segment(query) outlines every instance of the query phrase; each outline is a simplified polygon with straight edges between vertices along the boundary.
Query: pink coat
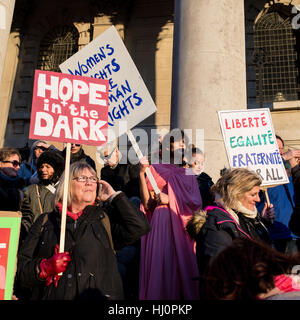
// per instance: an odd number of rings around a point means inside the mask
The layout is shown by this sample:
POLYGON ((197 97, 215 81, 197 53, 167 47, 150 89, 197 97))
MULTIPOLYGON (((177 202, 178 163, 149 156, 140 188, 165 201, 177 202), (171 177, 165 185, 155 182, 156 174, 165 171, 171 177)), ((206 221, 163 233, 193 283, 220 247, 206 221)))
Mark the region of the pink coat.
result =
MULTIPOLYGON (((152 228, 148 234, 142 237, 141 244, 140 285, 140 299, 159 300, 176 300, 183 299, 190 300, 199 298, 198 287, 198 281, 193 279, 198 276, 198 270, 195 252, 195 245, 186 232, 185 227, 193 212, 202 208, 202 202, 197 181, 193 173, 188 169, 181 168, 171 164, 159 164, 150 166, 151 171, 161 191, 168 194, 170 204, 157 206, 152 213, 150 210, 146 212, 142 204, 141 209, 145 212, 152 228)), ((147 182, 148 189, 153 190, 148 180, 147 182)))

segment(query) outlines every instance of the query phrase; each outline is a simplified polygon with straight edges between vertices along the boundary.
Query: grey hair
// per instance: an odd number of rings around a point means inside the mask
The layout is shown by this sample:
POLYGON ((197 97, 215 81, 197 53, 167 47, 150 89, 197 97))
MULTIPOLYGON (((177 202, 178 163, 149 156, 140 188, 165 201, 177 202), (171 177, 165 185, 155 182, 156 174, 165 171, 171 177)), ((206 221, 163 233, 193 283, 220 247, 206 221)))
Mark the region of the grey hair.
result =
MULTIPOLYGON (((85 169, 88 169, 93 175, 97 176, 96 172, 89 164, 84 161, 78 161, 70 165, 68 184, 67 206, 69 207, 71 205, 72 201, 72 190, 71 185, 72 181, 74 178, 79 176, 81 172, 85 169)), ((64 171, 59 180, 58 185, 54 194, 53 201, 54 206, 56 206, 58 202, 63 202, 64 184, 65 175, 65 171, 64 171)))

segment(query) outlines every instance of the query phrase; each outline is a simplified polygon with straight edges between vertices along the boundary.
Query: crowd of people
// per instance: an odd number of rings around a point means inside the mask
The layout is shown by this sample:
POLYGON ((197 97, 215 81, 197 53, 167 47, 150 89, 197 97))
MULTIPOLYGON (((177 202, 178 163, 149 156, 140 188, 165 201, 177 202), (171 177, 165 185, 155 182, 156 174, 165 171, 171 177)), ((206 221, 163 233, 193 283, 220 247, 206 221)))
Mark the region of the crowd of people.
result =
POLYGON ((190 143, 182 130, 174 129, 165 135, 158 149, 158 163, 152 163, 145 157, 136 164, 119 162, 123 156, 116 143, 105 145, 98 154, 105 164, 97 175, 95 162, 84 152, 82 145, 71 144, 70 173, 66 183, 64 175, 66 149, 60 150, 42 140, 35 141, 32 145, 28 159, 22 159, 18 149, 5 147, 0 150, 0 211, 21 211, 22 217, 13 298, 17 300, 75 300, 79 299, 96 300, 110 299, 145 300, 183 300, 300 299, 300 284, 297 273, 300 267, 300 150, 284 148, 284 140, 276 135, 279 150, 289 178, 289 183, 268 189, 269 202, 261 188, 262 179, 254 172, 245 168, 226 169, 220 172, 220 178, 214 183, 211 177, 204 172, 205 154, 190 143), (68 186, 64 252, 60 252, 61 217, 65 182, 68 186), (159 193, 153 186, 147 174, 148 169, 156 181, 159 193))

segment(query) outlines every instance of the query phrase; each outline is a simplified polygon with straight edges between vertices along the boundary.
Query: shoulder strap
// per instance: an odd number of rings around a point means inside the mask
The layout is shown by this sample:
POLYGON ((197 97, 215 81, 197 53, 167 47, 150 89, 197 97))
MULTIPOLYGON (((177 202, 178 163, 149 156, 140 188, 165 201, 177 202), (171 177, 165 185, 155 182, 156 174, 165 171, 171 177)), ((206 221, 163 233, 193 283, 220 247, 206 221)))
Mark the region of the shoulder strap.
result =
POLYGON ((43 211, 40 199, 40 194, 38 185, 36 183, 35 187, 36 185, 36 192, 39 206, 40 210, 40 214, 44 213, 43 212, 43 211))
POLYGON ((114 252, 115 253, 113 242, 112 238, 111 229, 110 221, 106 213, 104 211, 104 218, 101 219, 101 221, 108 235, 109 239, 112 249, 114 252))
POLYGON ((48 213, 44 214, 43 220, 40 232, 42 233, 44 229, 44 227, 46 223, 48 220, 48 213))

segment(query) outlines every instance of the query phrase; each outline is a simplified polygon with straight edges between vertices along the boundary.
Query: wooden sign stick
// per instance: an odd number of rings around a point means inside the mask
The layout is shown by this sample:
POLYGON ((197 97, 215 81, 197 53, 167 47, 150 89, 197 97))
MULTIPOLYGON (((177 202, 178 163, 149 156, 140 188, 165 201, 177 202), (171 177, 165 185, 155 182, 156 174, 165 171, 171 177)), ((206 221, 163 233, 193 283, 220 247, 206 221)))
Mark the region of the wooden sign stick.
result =
MULTIPOLYGON (((127 133, 129 139, 137 155, 139 160, 143 159, 143 155, 131 131, 132 130, 128 130, 127 133)), ((149 167, 147 167, 146 170, 146 174, 154 190, 155 194, 159 194, 160 193, 160 189, 159 189, 155 180, 153 176, 149 167)))
POLYGON ((270 202, 268 194, 268 188, 265 188, 263 189, 264 191, 267 203, 267 206, 270 207, 270 202))
POLYGON ((71 143, 67 143, 66 148, 65 170, 64 173, 65 174, 64 179, 64 185, 63 202, 61 218, 60 242, 59 247, 59 253, 60 253, 64 252, 65 240, 66 219, 67 213, 67 204, 68 190, 68 186, 70 163, 70 159, 71 143))

